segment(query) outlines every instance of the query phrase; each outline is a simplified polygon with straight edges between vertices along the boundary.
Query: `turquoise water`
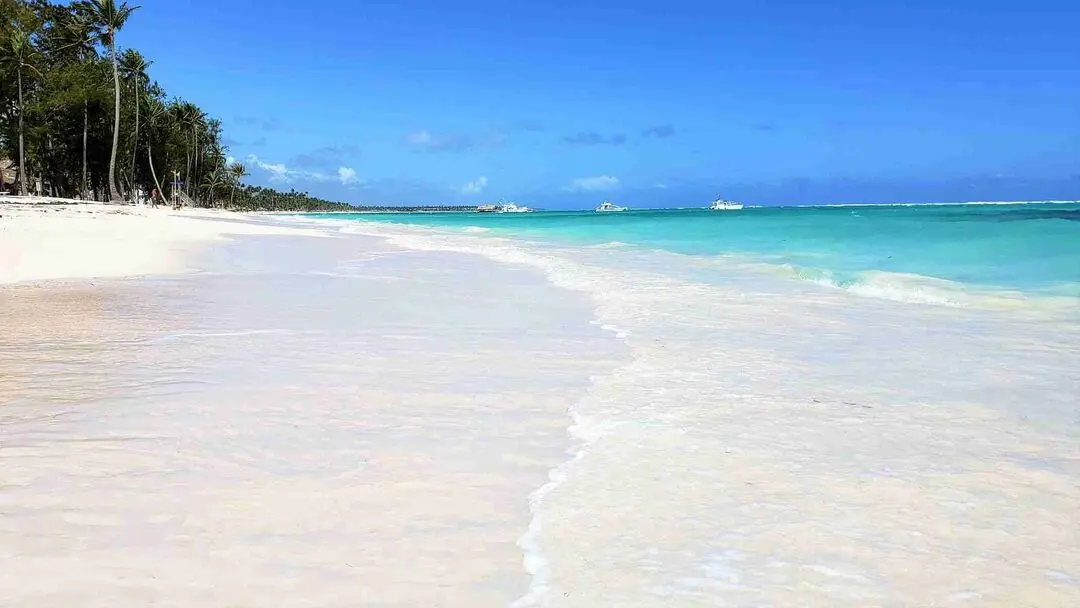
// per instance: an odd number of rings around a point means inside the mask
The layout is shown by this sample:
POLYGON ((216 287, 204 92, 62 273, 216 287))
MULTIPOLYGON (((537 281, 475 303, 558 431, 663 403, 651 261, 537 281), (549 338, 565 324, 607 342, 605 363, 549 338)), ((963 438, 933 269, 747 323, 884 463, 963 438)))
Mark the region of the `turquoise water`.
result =
POLYGON ((404 224, 553 243, 650 249, 702 257, 730 256, 780 267, 791 277, 844 287, 866 280, 867 273, 887 273, 925 277, 985 288, 1062 296, 1080 295, 1080 203, 1031 203, 900 206, 864 206, 749 208, 740 211, 654 210, 607 214, 588 212, 539 212, 527 214, 393 214, 335 215, 331 217, 404 224))

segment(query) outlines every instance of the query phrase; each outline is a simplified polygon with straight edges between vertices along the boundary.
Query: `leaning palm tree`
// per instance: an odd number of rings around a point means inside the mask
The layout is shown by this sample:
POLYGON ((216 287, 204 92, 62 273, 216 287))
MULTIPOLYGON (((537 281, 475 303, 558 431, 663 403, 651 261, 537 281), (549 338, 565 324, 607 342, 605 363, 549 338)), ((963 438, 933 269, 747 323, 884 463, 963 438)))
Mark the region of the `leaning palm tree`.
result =
POLYGON ((153 63, 148 61, 136 50, 128 49, 120 56, 120 69, 126 79, 132 81, 135 112, 134 138, 132 147, 131 180, 132 188, 136 183, 136 162, 139 137, 139 121, 140 115, 139 111, 142 104, 143 92, 143 82, 148 81, 147 68, 153 63))
POLYGON ((109 181, 110 197, 113 202, 121 201, 121 197, 116 185, 115 176, 116 159, 119 142, 120 108, 120 89, 118 60, 115 43, 116 34, 124 25, 132 13, 139 8, 131 6, 122 1, 118 6, 115 0, 81 0, 73 5, 78 14, 87 19, 95 39, 108 47, 113 68, 114 90, 114 115, 113 138, 109 169, 109 181))
POLYGON ((230 195, 230 207, 232 207, 236 190, 242 178, 248 175, 245 166, 241 163, 235 162, 228 168, 232 183, 232 189, 230 195))
MULTIPOLYGON (((160 99, 148 93, 145 97, 145 102, 147 107, 148 131, 152 133, 154 127, 158 125, 167 115, 167 109, 164 103, 160 99)), ((153 162, 152 149, 153 151, 153 142, 148 134, 147 150, 149 167, 159 196, 164 197, 164 192, 158 179, 153 162)))
POLYGON ((16 24, 12 24, 11 30, 0 51, 0 60, 17 73, 18 109, 19 182, 20 194, 24 195, 28 194, 25 159, 24 122, 25 107, 24 98, 24 75, 42 75, 32 63, 38 54, 31 41, 29 34, 16 24))

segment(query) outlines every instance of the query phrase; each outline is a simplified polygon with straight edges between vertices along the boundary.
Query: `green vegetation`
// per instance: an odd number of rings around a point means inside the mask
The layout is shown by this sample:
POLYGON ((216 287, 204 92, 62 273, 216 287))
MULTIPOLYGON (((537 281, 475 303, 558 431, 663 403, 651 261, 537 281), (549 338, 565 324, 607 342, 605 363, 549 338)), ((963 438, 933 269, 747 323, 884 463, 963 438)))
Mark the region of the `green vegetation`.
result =
POLYGON ((319 199, 297 191, 283 192, 241 184, 247 172, 243 165, 230 161, 222 141, 221 123, 189 101, 171 96, 148 74, 152 62, 134 49, 122 47, 124 25, 138 7, 118 0, 80 0, 62 5, 45 0, 0 0, 0 158, 12 159, 18 174, 14 184, 4 182, 0 173, 0 190, 88 200, 134 201, 137 192, 161 192, 164 199, 197 206, 244 210, 353 211, 355 207, 319 199))

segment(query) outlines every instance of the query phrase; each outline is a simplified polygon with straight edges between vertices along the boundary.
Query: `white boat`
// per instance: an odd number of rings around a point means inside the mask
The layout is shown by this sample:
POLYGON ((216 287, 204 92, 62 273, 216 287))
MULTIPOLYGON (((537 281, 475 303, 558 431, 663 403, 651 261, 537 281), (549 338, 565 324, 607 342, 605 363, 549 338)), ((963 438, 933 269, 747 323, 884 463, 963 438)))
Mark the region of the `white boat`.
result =
POLYGON ((718 199, 711 203, 709 210, 740 210, 744 208, 743 204, 738 202, 720 199, 718 199))
POLYGON ((514 203, 507 203, 502 205, 499 209, 499 213, 525 213, 533 211, 529 208, 524 206, 519 206, 514 203))
POLYGON ((597 212, 620 212, 627 211, 627 207, 618 206, 608 201, 604 201, 594 210, 597 212))
POLYGON ((495 205, 487 204, 477 206, 476 211, 482 213, 493 213, 498 212, 499 208, 495 205))

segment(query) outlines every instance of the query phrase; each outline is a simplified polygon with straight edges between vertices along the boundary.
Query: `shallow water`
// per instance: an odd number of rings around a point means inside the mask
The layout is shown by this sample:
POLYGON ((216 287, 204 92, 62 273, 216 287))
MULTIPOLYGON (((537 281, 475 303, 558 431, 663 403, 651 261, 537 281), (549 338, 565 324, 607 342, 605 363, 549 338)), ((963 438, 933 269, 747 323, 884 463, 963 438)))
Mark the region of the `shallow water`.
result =
POLYGON ((555 284, 589 294, 597 308, 597 321, 613 330, 631 350, 632 361, 598 380, 572 411, 581 448, 576 458, 555 470, 554 481, 534 503, 533 586, 518 606, 874 605, 1072 606, 1080 602, 1080 536, 1074 523, 1080 508, 1080 326, 1060 310, 986 310, 890 301, 728 268, 701 281, 694 265, 650 253, 593 250, 374 223, 353 224, 345 229, 385 235, 394 243, 420 249, 478 253, 508 263, 543 269, 555 284))
POLYGON ((530 522, 527 497, 566 456, 566 408, 585 388, 590 374, 602 374, 620 358, 620 348, 588 322, 592 313, 581 299, 552 288, 540 274, 508 270, 476 257, 409 252, 354 235, 335 239, 246 239, 215 250, 206 259, 212 271, 186 276, 5 288, 0 294, 0 438, 3 462, 0 484, 0 604, 16 606, 260 606, 421 605, 504 606, 520 595, 528 582, 516 542, 530 522))
POLYGON ((1022 204, 971 204, 924 206, 866 206, 755 208, 719 212, 699 209, 630 211, 625 213, 549 212, 522 214, 435 214, 333 215, 326 217, 404 224, 565 245, 659 251, 730 264, 738 263, 791 280, 810 282, 863 295, 905 301, 965 304, 974 296, 1013 295, 1018 291, 1041 298, 1080 298, 1080 203, 1022 204))

